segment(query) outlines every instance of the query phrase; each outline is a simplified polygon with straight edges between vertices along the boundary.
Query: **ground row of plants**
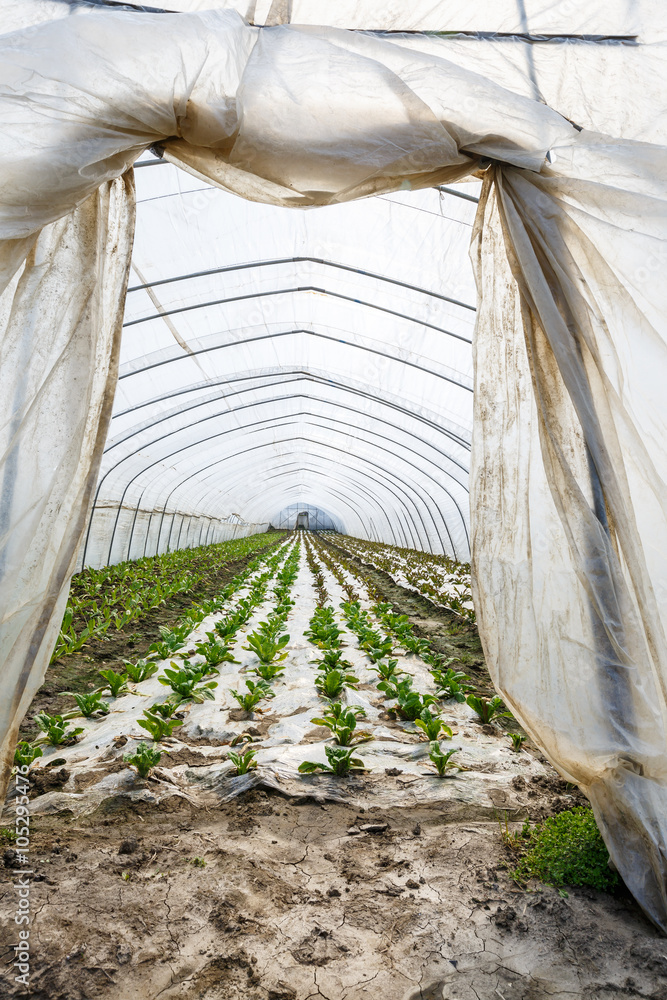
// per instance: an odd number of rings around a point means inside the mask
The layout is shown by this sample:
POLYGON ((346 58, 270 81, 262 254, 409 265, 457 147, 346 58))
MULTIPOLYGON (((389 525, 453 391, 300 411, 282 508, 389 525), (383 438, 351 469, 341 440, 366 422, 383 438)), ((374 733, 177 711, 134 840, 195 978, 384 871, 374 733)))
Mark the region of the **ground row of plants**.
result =
POLYGON ((475 617, 470 589, 470 564, 460 563, 446 555, 437 555, 336 534, 335 543, 337 547, 387 573, 394 579, 404 579, 408 585, 424 596, 453 611, 465 621, 475 623, 475 617))
POLYGON ((52 656, 52 661, 80 650, 89 640, 122 630, 154 609, 163 606, 174 594, 196 595, 199 589, 226 564, 241 559, 258 550, 279 543, 285 533, 260 534, 193 549, 187 549, 96 569, 88 568, 72 577, 70 593, 61 628, 52 656))
MULTIPOLYGON (((399 614, 374 591, 368 595, 374 602, 369 610, 363 610, 357 589, 368 592, 368 585, 351 563, 346 575, 317 536, 307 536, 313 543, 313 551, 307 546, 309 568, 314 575, 319 605, 310 622, 309 638, 322 652, 314 664, 319 672, 315 683, 327 706, 321 716, 310 720, 329 729, 334 745, 325 748, 328 764, 306 761, 298 768, 303 774, 319 770, 341 775, 365 769, 364 761, 354 752, 374 736, 359 727, 366 714, 362 706, 341 703, 346 690, 354 691, 359 682, 342 650, 343 630, 338 626, 318 558, 322 560, 348 598, 341 604, 346 628, 355 634, 359 649, 364 651, 377 675, 377 688, 389 703, 389 714, 412 723, 429 743, 429 760, 439 776, 466 769, 452 758, 459 750, 448 745, 453 733, 440 716, 440 706, 452 701, 465 702, 473 709, 480 724, 489 725, 495 718, 511 716, 499 697, 485 698, 476 693, 470 679, 452 665, 454 661, 433 651, 427 641, 415 636, 407 615, 399 614), (410 673, 398 667, 398 655, 417 656, 428 665, 437 690, 435 695, 416 691, 410 673)), ((510 855, 509 874, 522 887, 534 879, 555 887, 566 897, 565 886, 585 886, 611 892, 619 883, 618 874, 609 867, 609 855, 590 808, 577 806, 533 826, 527 820, 519 832, 511 832, 506 821, 500 833, 510 855)), ((513 750, 520 750, 525 738, 522 734, 510 733, 513 750)))
MULTIPOLYGON (((395 654, 417 656, 427 665, 435 686, 438 699, 466 703, 472 708, 481 724, 488 725, 495 719, 512 717, 499 697, 483 698, 470 677, 460 670, 461 663, 456 656, 445 656, 436 650, 433 641, 416 635, 407 615, 395 612, 391 604, 382 600, 382 595, 362 577, 356 564, 333 559, 320 540, 315 539, 318 555, 344 590, 348 598, 347 603, 342 605, 344 611, 349 607, 352 617, 349 626, 358 635, 360 647, 365 650, 372 662, 383 662, 382 685, 379 689, 401 701, 411 700, 412 677, 404 671, 399 671, 395 654), (372 603, 369 613, 361 610, 359 595, 346 577, 344 571, 355 579, 356 586, 366 593, 372 603), (371 624, 372 617, 377 624, 371 624)), ((513 749, 519 750, 526 738, 522 734, 510 733, 513 749)), ((399 710, 399 716, 407 718, 403 710, 399 710)))
MULTIPOLYGON (((366 716, 365 710, 359 705, 342 706, 340 699, 359 684, 351 662, 343 656, 343 631, 337 623, 335 611, 325 587, 325 579, 318 557, 322 559, 348 597, 340 606, 347 629, 356 636, 358 647, 366 656, 377 677, 377 688, 388 702, 387 711, 390 716, 412 723, 429 743, 429 758, 439 776, 446 776, 452 769, 463 770, 452 758, 459 749, 443 748, 441 741, 452 738, 452 731, 442 718, 440 703, 452 699, 469 702, 481 723, 488 724, 495 717, 508 714, 500 698, 486 699, 472 693, 473 686, 464 674, 451 666, 452 660, 431 652, 427 643, 415 636, 407 616, 395 614, 389 604, 375 604, 370 612, 362 608, 358 593, 323 547, 316 542, 311 548, 310 537, 306 543, 308 565, 314 578, 318 601, 306 635, 321 652, 321 657, 313 662, 318 672, 314 685, 327 705, 327 712, 311 722, 328 727, 337 746, 324 748, 330 765, 306 761, 299 767, 302 774, 321 768, 340 775, 364 767, 362 759, 352 757, 353 747, 372 738, 367 732, 356 732, 358 720, 366 716), (398 666, 398 656, 416 655, 429 665, 436 685, 436 694, 421 692, 413 688, 413 675, 398 666), (401 648, 395 647, 392 635, 398 639, 401 648)), ((519 750, 523 738, 517 736, 513 743, 515 749, 519 750)))
MULTIPOLYGON (((291 543, 287 542, 276 553, 259 556, 229 582, 215 598, 193 605, 182 619, 170 628, 160 627, 160 635, 150 646, 147 656, 134 662, 125 659, 122 671, 100 670, 99 675, 104 683, 88 694, 69 692, 77 706, 64 714, 38 713, 34 719, 42 735, 32 742, 20 741, 15 752, 15 764, 28 765, 43 754, 42 745, 60 746, 74 742, 84 731, 82 727, 71 726, 71 720, 80 717, 93 721, 108 714, 111 706, 104 696, 109 695, 114 699, 130 694, 141 694, 138 685, 158 672, 159 661, 169 660, 170 665, 157 680, 172 691, 164 700, 151 706, 137 722, 156 742, 171 735, 183 722, 183 707, 211 699, 218 682, 210 679, 224 662, 236 662, 231 649, 236 634, 249 620, 258 606, 264 603, 269 582, 287 555, 291 543), (191 634, 206 617, 224 611, 204 640, 197 642, 189 656, 181 655, 191 634), (245 587, 248 592, 232 606, 228 606, 229 599, 245 587), (170 659, 179 656, 180 662, 170 659)), ((145 746, 137 753, 144 758, 149 750, 145 746)), ((155 752, 147 755, 155 759, 155 752)))

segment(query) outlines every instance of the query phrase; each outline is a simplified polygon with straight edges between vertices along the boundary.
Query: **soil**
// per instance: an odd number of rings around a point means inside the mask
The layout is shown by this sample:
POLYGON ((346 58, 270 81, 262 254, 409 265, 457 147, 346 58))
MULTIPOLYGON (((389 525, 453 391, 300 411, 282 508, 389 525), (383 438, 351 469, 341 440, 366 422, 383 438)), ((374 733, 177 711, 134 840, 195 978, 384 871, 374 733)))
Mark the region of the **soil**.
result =
MULTIPOLYGON (((0 845, 0 997, 40 1000, 458 1000, 612 1000, 623 997, 667 1000, 667 955, 664 939, 642 914, 623 886, 611 894, 571 888, 566 895, 538 883, 520 889, 508 874, 517 859, 503 843, 501 823, 472 803, 453 809, 409 794, 411 777, 400 765, 369 776, 338 779, 339 799, 326 802, 326 778, 312 776, 299 799, 276 787, 258 787, 259 773, 232 799, 196 807, 161 768, 134 786, 146 799, 115 794, 87 815, 39 812, 31 817, 30 866, 30 993, 13 979, 18 858, 8 836, 0 845), (372 805, 374 788, 393 785, 402 790, 391 807, 372 805), (163 793, 158 805, 149 801, 155 788, 163 793)), ((170 624, 182 615, 192 599, 175 597, 166 608, 134 625, 135 635, 90 645, 86 653, 53 665, 30 713, 45 706, 54 712, 59 691, 93 688, 98 667, 141 656, 155 637, 158 623, 170 624)), ((459 657, 481 690, 492 690, 475 627, 460 628, 456 616, 394 583, 384 572, 354 560, 382 594, 445 654, 459 657)), ((515 775, 508 786, 521 813, 536 821, 586 800, 528 747, 544 766, 540 774, 515 775)), ((222 739, 189 737, 168 763, 196 770, 226 755, 222 739)), ((59 755, 34 773, 31 797, 56 794, 71 778, 59 755)), ((122 769, 123 735, 102 762, 109 775, 122 769)), ((101 772, 76 774, 76 793, 83 795, 101 772)), ((259 736, 279 719, 268 714, 247 729, 259 736)), ((246 565, 244 560, 226 566, 217 588, 246 565)), ((317 727, 305 732, 304 743, 323 739, 317 727)))
MULTIPOLYGON (((548 887, 522 892, 508 877, 505 867, 510 861, 494 823, 447 823, 436 807, 363 811, 335 803, 296 802, 269 790, 254 790, 212 811, 191 810, 181 799, 154 809, 137 806, 77 822, 39 816, 32 831, 31 997, 35 1000, 312 1000, 501 1000, 667 998, 667 962, 664 939, 646 922, 625 890, 612 895, 574 888, 566 898, 548 887)), ((17 906, 12 880, 13 851, 8 847, 0 874, 0 912, 6 920, 17 906)), ((9 970, 15 933, 6 931, 0 994, 8 999, 27 995, 9 970)))

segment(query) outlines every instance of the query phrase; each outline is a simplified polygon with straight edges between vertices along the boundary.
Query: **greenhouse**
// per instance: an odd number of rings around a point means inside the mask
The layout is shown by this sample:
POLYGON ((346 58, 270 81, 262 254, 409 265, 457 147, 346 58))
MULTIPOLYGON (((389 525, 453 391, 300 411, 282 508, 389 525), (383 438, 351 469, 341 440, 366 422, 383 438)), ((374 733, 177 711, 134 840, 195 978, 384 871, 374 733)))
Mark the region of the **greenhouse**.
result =
POLYGON ((667 328, 667 17, 658 0, 452 0, 173 0, 166 7, 101 0, 0 0, 0 552, 1 996, 68 1000, 460 1000, 667 997, 667 407, 664 389, 667 328))

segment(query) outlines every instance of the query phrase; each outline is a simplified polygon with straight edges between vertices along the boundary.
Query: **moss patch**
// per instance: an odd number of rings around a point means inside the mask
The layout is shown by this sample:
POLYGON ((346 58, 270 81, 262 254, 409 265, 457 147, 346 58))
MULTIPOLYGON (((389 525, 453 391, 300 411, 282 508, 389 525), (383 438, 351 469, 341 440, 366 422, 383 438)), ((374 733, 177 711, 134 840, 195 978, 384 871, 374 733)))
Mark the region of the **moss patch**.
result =
POLYGON ((511 875, 519 882, 523 884, 533 878, 555 887, 572 886, 586 886, 602 891, 611 891, 619 882, 618 874, 608 867, 609 855, 596 824, 592 810, 588 807, 579 806, 547 819, 525 834, 525 854, 511 875))

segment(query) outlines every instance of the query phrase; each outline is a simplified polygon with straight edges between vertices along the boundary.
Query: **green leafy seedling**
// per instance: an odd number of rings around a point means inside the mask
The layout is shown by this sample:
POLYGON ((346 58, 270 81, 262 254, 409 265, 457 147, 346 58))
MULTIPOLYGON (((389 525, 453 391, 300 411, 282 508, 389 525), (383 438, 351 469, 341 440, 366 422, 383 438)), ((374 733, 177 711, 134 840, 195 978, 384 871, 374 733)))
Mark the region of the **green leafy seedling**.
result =
POLYGON ((414 721, 419 718, 421 718, 424 711, 430 705, 434 704, 438 701, 434 696, 427 694, 422 695, 415 691, 409 690, 404 691, 400 690, 398 693, 396 705, 389 711, 394 712, 402 718, 408 721, 414 721))
POLYGON ((182 725, 182 720, 173 718, 167 719, 146 709, 143 713, 145 717, 137 720, 137 725, 147 731, 156 743, 166 736, 171 737, 174 729, 182 725))
POLYGON ((101 689, 87 694, 83 694, 72 692, 62 692, 69 695, 75 699, 79 711, 71 713, 67 717, 74 715, 79 714, 87 718, 98 712, 103 715, 109 714, 109 704, 101 700, 101 689))
POLYGON ((226 643, 220 641, 213 632, 207 634, 209 638, 209 642, 198 642, 195 646, 197 653, 203 655, 208 666, 215 667, 224 662, 238 663, 231 652, 231 647, 226 643))
POLYGON ((512 741, 512 749, 516 752, 520 752, 522 749, 527 737, 525 735, 517 733, 509 733, 512 741))
POLYGON ((170 696, 165 702, 153 704, 149 710, 151 713, 160 715, 164 719, 172 718, 177 710, 178 710, 180 703, 177 695, 172 701, 170 696))
POLYGON ((257 632, 248 634, 247 643, 243 648, 255 653, 262 664, 269 664, 286 659, 288 654, 282 651, 285 645, 289 642, 290 636, 286 634, 275 639, 257 632))
POLYGON ((257 667, 253 668, 251 672, 257 675, 266 681, 269 682, 283 675, 285 671, 280 662, 272 663, 261 663, 257 667))
POLYGON ((431 673, 437 686, 440 697, 444 699, 454 699, 461 704, 466 700, 467 693, 474 690, 474 685, 469 683, 469 679, 466 674, 449 667, 444 671, 437 669, 432 670, 431 673))
POLYGON ((335 669, 319 676, 315 680, 315 685, 320 694, 329 699, 335 699, 339 697, 345 686, 355 689, 360 680, 352 674, 343 672, 339 670, 335 669))
POLYGON ((393 648, 392 640, 388 638, 375 645, 371 646, 366 649, 366 654, 373 664, 378 662, 378 661, 391 655, 393 648))
POLYGON ((133 753, 124 754, 123 760, 130 765, 135 767, 140 777, 146 778, 153 767, 160 763, 162 753, 155 748, 141 742, 133 753))
POLYGON ((444 738, 452 738, 452 729, 445 724, 443 720, 438 717, 433 715, 428 707, 425 707, 420 714, 415 720, 415 726, 425 735, 429 742, 437 741, 443 733, 444 738))
POLYGON ((352 757, 353 747, 346 748, 341 746, 326 746, 325 751, 329 764, 305 761, 299 766, 298 771, 303 774, 310 773, 320 770, 328 772, 338 776, 345 776, 352 770, 365 770, 365 765, 361 759, 352 757))
POLYGON ((105 687, 101 689, 103 691, 107 689, 110 691, 112 697, 116 698, 129 691, 127 684, 128 678, 128 673, 118 673, 111 669, 107 669, 98 671, 99 675, 106 681, 105 687))
POLYGON ((44 734, 43 741, 55 746, 74 741, 84 730, 82 727, 70 728, 68 721, 64 719, 62 715, 57 715, 51 716, 45 712, 34 715, 35 722, 44 734))
POLYGON ((385 699, 397 698, 406 695, 412 687, 412 675, 407 675, 400 680, 395 675, 386 680, 381 681, 377 686, 380 691, 384 692, 385 699))
POLYGON ((217 682, 210 681, 200 685, 203 676, 200 671, 185 668, 181 669, 173 660, 170 668, 165 668, 164 676, 158 677, 158 681, 166 686, 170 686, 181 702, 186 701, 202 702, 206 699, 213 700, 213 691, 217 686, 217 682))
POLYGON ((388 681, 393 682, 397 680, 398 676, 406 672, 398 669, 398 660, 394 658, 389 658, 385 662, 377 661, 375 665, 376 672, 381 681, 388 681))
POLYGON ((455 761, 451 761, 451 757, 458 752, 460 748, 451 749, 443 752, 437 740, 430 743, 429 754, 430 761, 435 767, 439 776, 442 777, 448 776, 448 772, 455 768, 462 770, 461 765, 458 765, 455 761))
POLYGON ((232 688, 230 692, 244 711, 249 712, 253 710, 260 700, 274 695, 267 681, 261 680, 256 682, 246 679, 246 684, 248 689, 247 693, 242 694, 232 688))
POLYGON ((309 661, 321 670, 327 672, 334 669, 344 671, 352 668, 352 664, 350 661, 343 659, 343 654, 341 649, 325 649, 321 659, 309 661))
POLYGON ((473 710, 483 724, 489 724, 494 718, 507 717, 512 718, 511 713, 505 709, 504 703, 500 697, 496 696, 491 699, 486 699, 476 695, 471 694, 466 697, 466 702, 473 710))
POLYGON ((135 665, 131 661, 123 660, 126 672, 129 677, 134 683, 138 683, 152 676, 159 668, 156 662, 145 659, 139 659, 135 665))
POLYGON ((341 746, 348 746, 373 739, 372 734, 363 731, 355 732, 358 718, 364 717, 366 713, 361 706, 351 706, 347 708, 343 707, 340 702, 332 703, 327 712, 321 717, 317 717, 310 720, 314 725, 327 727, 331 732, 337 744, 341 746))
POLYGON ((237 775, 241 775, 246 774, 250 770, 257 767, 257 762, 254 758, 257 751, 256 748, 248 748, 243 751, 238 753, 230 750, 228 754, 228 758, 235 766, 237 775))
POLYGON ((149 646, 149 652, 155 652, 159 659, 167 659, 184 645, 184 640, 178 632, 170 630, 160 625, 161 640, 155 642, 149 646))
POLYGON ((25 741, 20 741, 15 748, 14 759, 14 765, 21 767, 29 767, 35 760, 43 755, 42 749, 38 746, 25 741))

